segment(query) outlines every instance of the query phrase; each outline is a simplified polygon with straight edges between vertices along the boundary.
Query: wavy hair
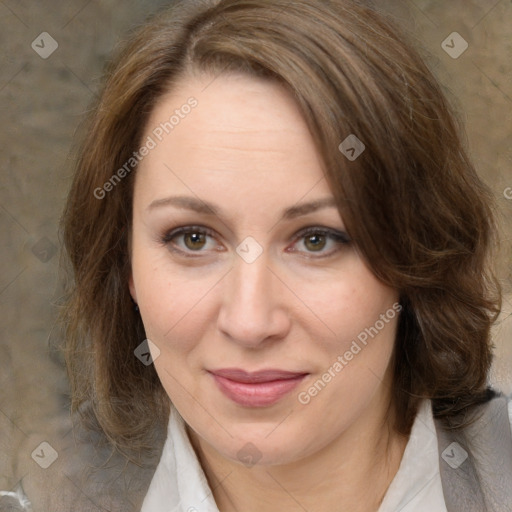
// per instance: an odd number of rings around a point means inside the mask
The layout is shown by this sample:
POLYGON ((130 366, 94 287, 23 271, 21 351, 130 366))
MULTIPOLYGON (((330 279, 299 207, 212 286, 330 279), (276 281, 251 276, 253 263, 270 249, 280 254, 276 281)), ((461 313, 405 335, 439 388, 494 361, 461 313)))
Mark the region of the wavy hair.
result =
POLYGON ((64 244, 73 277, 63 313, 66 324, 65 356, 72 390, 72 411, 85 409, 119 451, 151 449, 150 433, 167 424, 169 402, 153 366, 142 365, 133 352, 145 337, 143 323, 132 303, 128 287, 133 188, 136 166, 101 199, 96 192, 130 159, 141 144, 141 138, 149 116, 157 101, 182 78, 194 72, 223 73, 236 72, 278 81, 288 87, 304 117, 327 170, 327 178, 348 231, 372 271, 383 282, 399 290, 403 309, 397 333, 394 357, 394 404, 397 410, 395 430, 405 433, 411 428, 420 398, 432 398, 436 418, 450 418, 487 398, 487 381, 491 360, 490 328, 500 309, 500 290, 489 263, 495 230, 492 196, 475 171, 461 142, 461 129, 438 83, 408 39, 384 15, 358 2, 343 0, 185 0, 158 14, 136 31, 108 69, 103 90, 88 119, 62 221, 64 244), (352 133, 365 144, 365 152, 351 162, 338 150, 341 142, 352 133))

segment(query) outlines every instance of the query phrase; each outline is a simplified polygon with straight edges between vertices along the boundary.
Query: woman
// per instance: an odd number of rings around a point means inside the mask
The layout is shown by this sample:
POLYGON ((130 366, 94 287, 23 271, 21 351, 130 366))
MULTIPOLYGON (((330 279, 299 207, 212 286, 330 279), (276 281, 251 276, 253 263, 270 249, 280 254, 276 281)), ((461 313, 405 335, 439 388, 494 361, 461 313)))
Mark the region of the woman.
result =
POLYGON ((112 66, 101 97, 91 116, 63 220, 65 242, 75 279, 67 306, 67 362, 74 395, 73 409, 92 420, 118 451, 136 464, 155 456, 159 463, 148 474, 130 466, 130 477, 142 485, 133 510, 231 511, 316 510, 386 511, 509 510, 512 469, 511 405, 486 387, 491 359, 490 328, 499 311, 499 288, 487 264, 494 231, 490 194, 476 174, 463 149, 450 110, 437 83, 414 50, 387 20, 370 8, 350 1, 213 0, 181 2, 140 29, 112 66), (488 470, 494 452, 506 453, 497 477, 488 470))

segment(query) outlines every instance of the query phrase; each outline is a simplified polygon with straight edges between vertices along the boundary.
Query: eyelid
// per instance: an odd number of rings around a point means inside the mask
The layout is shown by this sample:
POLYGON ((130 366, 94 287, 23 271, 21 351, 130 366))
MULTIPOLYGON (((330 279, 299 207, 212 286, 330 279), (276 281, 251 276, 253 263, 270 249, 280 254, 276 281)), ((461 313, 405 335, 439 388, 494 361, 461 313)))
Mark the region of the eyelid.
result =
POLYGON ((347 243, 351 242, 351 238, 349 236, 346 232, 331 228, 319 226, 310 226, 302 229, 295 234, 295 239, 301 238, 310 234, 320 234, 334 238, 347 243))
POLYGON ((211 229, 204 226, 196 225, 187 225, 185 226, 180 226, 169 230, 165 232, 161 239, 165 243, 171 243, 172 239, 179 235, 188 233, 195 232, 207 235, 215 239, 215 233, 211 229))
POLYGON ((330 228, 318 226, 309 226, 298 231, 294 236, 291 248, 287 248, 287 252, 297 253, 303 257, 312 260, 326 258, 332 256, 337 253, 342 249, 342 246, 350 244, 352 240, 346 232, 330 228), (338 246, 328 252, 320 252, 316 253, 313 251, 300 251, 293 247, 299 241, 311 234, 319 234, 333 240, 338 246))
MULTIPOLYGON (((352 241, 349 235, 343 231, 326 227, 312 225, 303 228, 296 232, 292 238, 292 249, 284 249, 288 252, 294 252, 302 254, 308 254, 307 258, 314 259, 318 259, 323 257, 327 257, 337 252, 341 248, 339 247, 326 253, 320 252, 316 256, 314 252, 300 251, 293 248, 297 242, 311 234, 319 234, 333 240, 338 246, 348 244, 352 241)), ((211 237, 219 243, 217 233, 213 230, 205 226, 197 225, 184 225, 168 230, 158 240, 161 244, 174 252, 190 257, 201 257, 203 252, 210 252, 201 250, 195 251, 190 250, 186 251, 181 249, 172 243, 175 238, 188 233, 199 233, 211 237)))
MULTIPOLYGON (((186 257, 195 258, 201 257, 205 251, 198 251, 184 250, 173 244, 173 239, 182 235, 189 233, 198 233, 203 234, 217 240, 218 238, 213 230, 204 226, 198 225, 187 225, 183 226, 180 226, 166 231, 158 240, 158 242, 172 252, 177 253, 186 257)), ((217 245, 217 251, 218 249, 218 243, 217 245)))

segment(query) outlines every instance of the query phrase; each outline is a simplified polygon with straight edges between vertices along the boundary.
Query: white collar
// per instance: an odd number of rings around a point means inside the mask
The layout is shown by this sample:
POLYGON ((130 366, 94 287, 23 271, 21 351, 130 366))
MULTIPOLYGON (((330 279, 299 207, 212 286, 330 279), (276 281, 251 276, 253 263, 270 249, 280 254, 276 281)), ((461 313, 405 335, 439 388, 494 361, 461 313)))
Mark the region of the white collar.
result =
POLYGON ((171 403, 169 421, 166 441, 163 448, 162 455, 141 508, 141 512, 219 512, 206 478, 185 430, 185 422, 175 407, 171 403))
POLYGON ((389 487, 378 512, 447 512, 443 493, 439 465, 439 453, 436 430, 432 412, 432 404, 430 400, 424 400, 419 407, 399 469, 389 487))
MULTIPOLYGON (((219 512, 206 478, 191 444, 185 429, 185 422, 174 406, 171 405, 167 437, 160 461, 154 475, 140 512, 219 512)), ((446 512, 440 477, 437 438, 430 401, 426 400, 420 406, 398 471, 389 488, 378 512, 446 512)))

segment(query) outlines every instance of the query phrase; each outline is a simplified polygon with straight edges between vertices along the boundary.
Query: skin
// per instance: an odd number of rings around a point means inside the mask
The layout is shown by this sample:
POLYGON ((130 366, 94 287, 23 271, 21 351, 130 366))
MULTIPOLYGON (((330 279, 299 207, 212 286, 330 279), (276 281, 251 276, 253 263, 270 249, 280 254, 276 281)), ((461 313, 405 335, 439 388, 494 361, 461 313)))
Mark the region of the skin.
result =
POLYGON ((325 510, 376 511, 398 467, 407 441, 392 432, 394 413, 390 398, 392 358, 398 314, 305 406, 298 401, 297 394, 311 387, 350 347, 352 341, 398 301, 398 291, 385 286, 371 273, 353 242, 344 245, 327 237, 307 238, 299 232, 307 227, 346 231, 337 208, 328 206, 293 218, 282 219, 284 209, 333 196, 324 177, 324 167, 306 125, 291 96, 279 84, 240 75, 207 76, 198 74, 187 76, 157 104, 148 123, 144 139, 192 95, 199 103, 140 163, 135 182, 131 253, 132 273, 129 284, 132 296, 139 305, 147 336, 161 351, 154 364, 165 390, 187 424, 188 435, 201 462, 220 511, 325 510), (299 387, 271 406, 254 408, 238 405, 221 393, 207 369, 235 367, 250 371, 275 368, 309 373, 299 387), (216 205, 217 215, 201 213, 159 201, 170 196, 184 196, 216 205), (254 262, 248 263, 235 252, 238 245, 250 235, 264 251, 254 262), (163 239, 168 232, 183 226, 205 226, 211 233, 203 238, 190 234, 163 239), (244 465, 237 454, 248 443, 255 445, 261 458, 251 467, 244 465))

